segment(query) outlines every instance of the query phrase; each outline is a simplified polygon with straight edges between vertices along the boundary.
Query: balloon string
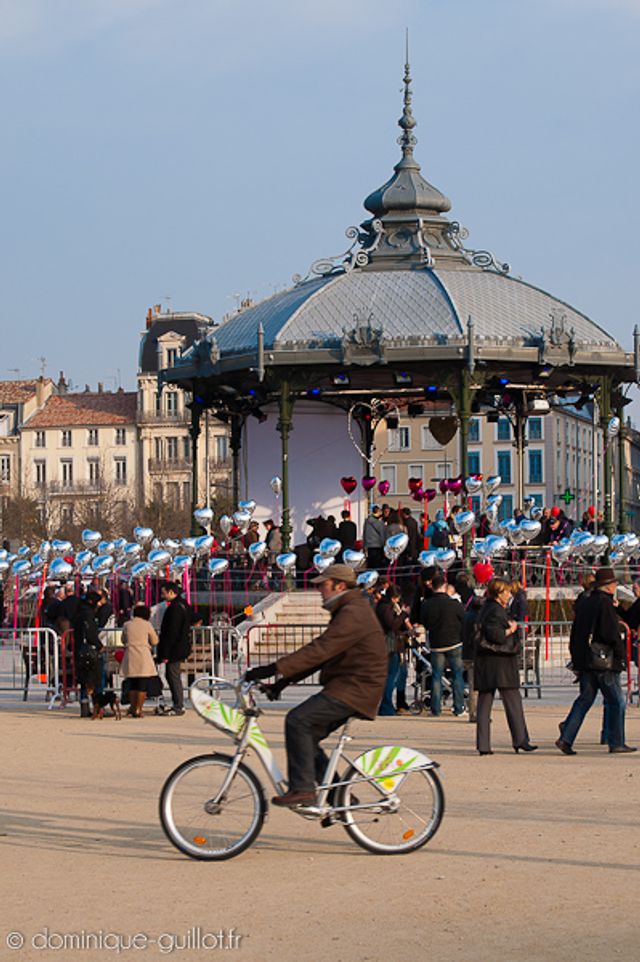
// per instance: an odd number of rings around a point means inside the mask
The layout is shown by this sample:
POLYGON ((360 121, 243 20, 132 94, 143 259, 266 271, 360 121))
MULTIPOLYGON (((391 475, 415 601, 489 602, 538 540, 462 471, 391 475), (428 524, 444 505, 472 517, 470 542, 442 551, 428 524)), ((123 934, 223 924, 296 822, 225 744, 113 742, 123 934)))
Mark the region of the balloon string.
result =
POLYGON ((18 623, 19 599, 19 577, 17 574, 15 578, 14 595, 13 615, 14 629, 14 640, 15 640, 18 623))

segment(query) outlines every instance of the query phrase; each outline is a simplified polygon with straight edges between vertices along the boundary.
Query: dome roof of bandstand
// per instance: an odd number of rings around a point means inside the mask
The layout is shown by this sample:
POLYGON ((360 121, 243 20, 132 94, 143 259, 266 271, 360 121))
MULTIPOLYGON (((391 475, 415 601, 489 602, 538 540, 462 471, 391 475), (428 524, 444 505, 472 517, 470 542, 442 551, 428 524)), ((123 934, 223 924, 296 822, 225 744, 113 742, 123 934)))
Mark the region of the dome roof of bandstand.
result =
POLYGON ((470 371, 481 365, 490 373, 506 367, 511 377, 537 378, 544 369, 547 387, 559 383, 568 370, 576 382, 604 372, 619 383, 635 379, 633 360, 607 332, 581 312, 548 293, 510 274, 510 267, 485 250, 467 249, 467 229, 444 216, 451 206, 447 197, 423 178, 415 158, 409 65, 405 64, 403 113, 400 119, 402 156, 389 180, 365 199, 371 218, 347 231, 352 246, 341 256, 316 262, 305 279, 298 278, 292 287, 238 312, 193 346, 163 378, 193 388, 207 382, 214 393, 229 380, 236 384, 256 376, 269 381, 278 368, 296 367, 304 380, 304 369, 314 367, 316 377, 347 367, 360 386, 378 390, 383 369, 405 364, 428 377, 466 365, 470 371))

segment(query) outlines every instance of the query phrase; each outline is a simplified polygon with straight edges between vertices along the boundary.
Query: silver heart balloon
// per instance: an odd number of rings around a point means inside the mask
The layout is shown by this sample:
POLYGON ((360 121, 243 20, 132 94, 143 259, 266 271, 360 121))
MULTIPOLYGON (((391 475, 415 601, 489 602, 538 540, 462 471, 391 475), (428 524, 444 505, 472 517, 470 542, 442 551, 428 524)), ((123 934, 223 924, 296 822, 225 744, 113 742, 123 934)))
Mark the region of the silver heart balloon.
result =
POLYGON ((594 556, 599 557, 607 551, 609 547, 609 539, 607 535, 603 534, 599 534, 594 536, 593 544, 591 549, 594 556))
POLYGON ((20 559, 14 561, 11 568, 13 575, 19 578, 25 577, 31 569, 31 562, 27 559, 20 559))
POLYGON ((296 565, 296 555, 292 552, 286 552, 278 555, 276 558, 276 564, 281 571, 285 573, 292 571, 296 565))
POLYGON ((113 540, 113 545, 116 553, 121 554, 123 551, 127 543, 126 538, 120 537, 113 540))
POLYGON ((586 531, 581 531, 573 541, 573 550, 575 554, 582 555, 589 553, 595 539, 594 535, 586 531))
POLYGON ((506 529, 506 535, 513 546, 515 546, 523 543, 526 539, 525 533, 514 519, 512 519, 507 522, 506 529))
POLYGON ((233 513, 233 520, 243 534, 247 531, 251 521, 251 514, 247 511, 241 511, 239 510, 233 513))
POLYGON ((454 526, 460 535, 465 535, 472 528, 475 523, 476 517, 473 511, 467 510, 469 511, 460 511, 455 514, 453 519, 454 523, 454 526))
POLYGON ((45 562, 41 555, 39 553, 35 553, 31 558, 31 562, 34 569, 38 569, 42 568, 45 562))
POLYGON ((400 553, 398 550, 388 543, 386 543, 384 547, 384 555, 392 564, 398 560, 400 553))
POLYGON ((96 574, 105 574, 112 570, 114 559, 111 555, 99 555, 91 561, 91 570, 96 574))
POLYGON ((485 514, 488 522, 491 526, 496 523, 498 519, 498 514, 499 506, 496 504, 492 504, 487 507, 485 514))
POLYGON ((84 529, 81 534, 81 539, 83 544, 86 549, 92 549, 96 547, 102 539, 102 536, 100 532, 90 529, 84 529))
POLYGON ((181 543, 181 547, 183 554, 190 556, 195 555, 196 551, 196 538, 192 537, 187 537, 182 539, 181 543))
POLYGON ((385 547, 387 546, 399 555, 407 548, 409 541, 409 535, 405 532, 400 532, 391 536, 387 539, 385 547))
POLYGON ((444 570, 448 570, 456 559, 456 554, 455 550, 448 548, 440 548, 436 550, 436 565, 444 570))
POLYGON ((502 477, 499 475, 491 475, 485 479, 485 489, 488 495, 495 492, 502 483, 502 477))
POLYGON ((260 561, 264 557, 267 552, 267 544, 263 541, 258 541, 249 545, 247 549, 249 556, 254 564, 260 561))
POLYGON ((0 559, 0 575, 4 574, 9 570, 10 566, 9 562, 4 558, 0 559))
POLYGON ((131 573, 133 577, 143 577, 151 573, 152 573, 152 567, 146 562, 142 561, 134 564, 131 568, 131 573))
POLYGON ((342 545, 338 540, 329 538, 324 538, 320 543, 318 550, 323 556, 333 558, 339 554, 342 549, 342 545))
POLYGON ((282 481, 279 476, 275 476, 270 480, 270 485, 277 498, 281 494, 282 490, 282 481))
POLYGON ((313 565, 318 572, 322 574, 327 569, 334 564, 335 559, 332 557, 325 556, 319 553, 316 553, 313 558, 313 565))
POLYGON ((496 493, 490 495, 487 499, 487 507, 498 507, 502 504, 503 500, 503 495, 500 493, 496 493))
POLYGON ((19 548, 17 553, 19 557, 24 558, 28 558, 31 553, 31 547, 24 545, 19 548))
POLYGON ((41 542, 39 549, 39 553, 44 560, 47 561, 51 554, 51 544, 48 540, 41 542))
POLYGON ((234 523, 232 518, 227 515, 222 515, 219 521, 220 527, 224 535, 228 535, 234 523))
POLYGON ((199 558, 209 554, 214 542, 213 536, 209 535, 204 535, 197 537, 195 542, 196 554, 199 558))
POLYGON ((373 587, 377 582, 379 578, 379 573, 374 570, 369 570, 360 573, 357 577, 357 584, 366 589, 373 587))
POLYGON ((73 566, 62 558, 58 558, 53 561, 49 569, 49 576, 53 578, 69 578, 73 573, 73 566))
POLYGON ((183 555, 178 555, 173 559, 172 566, 178 573, 189 569, 193 562, 193 557, 188 554, 181 554, 183 555))
POLYGON ((519 527, 523 534, 525 542, 529 542, 536 538, 541 533, 541 523, 538 521, 530 519, 524 519, 519 523, 519 527))
POLYGON ((343 552, 343 562, 353 568, 354 570, 362 566, 365 562, 365 552, 347 548, 343 552))
POLYGON ((485 538, 486 553, 490 558, 504 553, 508 550, 509 544, 505 536, 492 534, 485 538))
POLYGON ((424 568, 436 567, 436 550, 424 550, 420 552, 418 558, 419 564, 424 568))
POLYGON ((181 548, 180 542, 174 539, 168 538, 163 542, 163 546, 171 555, 173 557, 179 553, 181 548))
POLYGON ((198 524, 206 528, 210 526, 213 520, 214 515, 213 510, 209 507, 201 507, 203 508, 198 508, 193 511, 193 517, 198 524))
POLYGON ((465 478, 464 484, 464 488, 468 495, 473 495, 479 492, 482 488, 483 483, 481 479, 472 476, 465 478))
POLYGON ((98 555, 112 554, 115 550, 115 546, 113 541, 109 541, 103 540, 98 545, 96 550, 98 555))
POLYGON ((132 560, 138 558, 142 552, 142 547, 139 543, 131 542, 125 545, 124 550, 124 554, 127 559, 132 560))
POLYGON ((209 572, 212 577, 214 577, 221 574, 228 570, 229 566, 229 561, 225 558, 210 558, 208 565, 209 572))
POLYGON ((569 560, 572 550, 571 544, 568 538, 564 538, 551 546, 551 553, 553 558, 558 564, 562 564, 569 560))
POLYGON ((611 546, 613 550, 624 550, 624 546, 626 542, 626 534, 614 534, 610 540, 611 546))
POLYGON ((171 553, 165 549, 155 549, 150 551, 148 557, 148 562, 155 568, 161 568, 171 563, 172 557, 171 553))
POLYGON ((153 529, 146 527, 138 526, 133 529, 134 540, 140 545, 145 546, 153 539, 153 529))
POLYGON ((543 514, 543 508, 537 505, 533 505, 530 511, 530 516, 531 520, 538 521, 542 520, 543 514))
POLYGON ((52 548, 52 553, 57 556, 61 556, 68 555, 73 553, 73 547, 70 541, 64 540, 54 539, 51 544, 52 548))
POLYGON ((626 537, 626 541, 623 549, 628 556, 637 552, 640 545, 640 540, 636 533, 628 533, 626 537))
POLYGON ((618 434, 620 430, 621 422, 619 417, 615 416, 608 421, 607 427, 607 435, 610 439, 615 438, 618 434))
POLYGON ((535 498, 532 496, 526 496, 523 500, 523 507, 527 510, 531 509, 535 504, 535 498))
POLYGON ((486 538, 476 538, 473 543, 471 551, 472 555, 478 558, 484 558, 488 556, 486 538))
POLYGON ((256 510, 257 504, 255 500, 242 500, 238 502, 238 508, 240 511, 247 512, 252 516, 255 510, 256 510))
POLYGON ((625 561, 625 555, 623 551, 615 550, 610 553, 610 563, 615 566, 621 564, 625 561))
POLYGON ((89 564, 93 560, 94 556, 93 552, 89 550, 81 550, 76 554, 75 559, 75 564, 78 569, 82 568, 85 564, 89 564))

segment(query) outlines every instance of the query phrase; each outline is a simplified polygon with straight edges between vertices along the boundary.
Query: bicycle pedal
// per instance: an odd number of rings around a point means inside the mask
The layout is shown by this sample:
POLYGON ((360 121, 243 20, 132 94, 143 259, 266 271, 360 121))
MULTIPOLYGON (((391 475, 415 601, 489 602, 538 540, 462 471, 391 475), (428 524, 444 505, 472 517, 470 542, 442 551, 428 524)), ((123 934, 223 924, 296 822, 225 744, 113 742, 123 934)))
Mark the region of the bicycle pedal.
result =
POLYGON ((324 828, 330 827, 336 823, 337 819, 333 815, 329 814, 322 818, 320 822, 320 826, 324 828))

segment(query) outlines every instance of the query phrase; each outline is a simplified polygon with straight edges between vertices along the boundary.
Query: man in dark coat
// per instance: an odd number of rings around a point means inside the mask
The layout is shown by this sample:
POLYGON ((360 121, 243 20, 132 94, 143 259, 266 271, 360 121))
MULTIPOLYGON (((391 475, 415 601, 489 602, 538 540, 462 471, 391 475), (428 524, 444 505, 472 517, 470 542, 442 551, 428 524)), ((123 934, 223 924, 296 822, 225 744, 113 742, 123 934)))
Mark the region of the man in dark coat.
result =
POLYGON ((289 712, 286 719, 286 742, 289 778, 289 792, 272 799, 273 804, 283 806, 312 805, 316 797, 316 783, 322 784, 328 758, 318 744, 352 716, 374 719, 383 692, 387 674, 387 656, 383 631, 368 601, 356 586, 354 570, 345 565, 335 564, 313 580, 319 587, 325 609, 330 612, 331 620, 324 632, 307 645, 271 664, 249 670, 245 676, 247 681, 257 681, 279 673, 284 677, 270 687, 274 696, 290 683, 300 680, 321 668, 320 680, 323 690, 289 712))
POLYGON ((614 600, 617 582, 613 568, 605 567, 597 571, 593 591, 575 606, 575 614, 570 637, 570 650, 573 667, 579 678, 580 692, 564 722, 560 724, 560 736, 555 745, 566 755, 577 754, 572 746, 580 728, 599 690, 602 694, 607 708, 607 726, 610 753, 626 753, 637 750, 623 743, 624 701, 620 684, 620 673, 626 666, 626 653, 619 618, 614 606, 614 600), (599 670, 595 662, 591 647, 591 640, 610 648, 614 661, 610 670, 599 670))
POLYGON ((407 547, 400 557, 400 564, 410 565, 415 564, 419 551, 420 542, 419 527, 409 508, 405 507, 401 513, 401 521, 405 529, 408 536, 408 542, 407 547))
POLYGON ((442 678, 446 664, 451 669, 453 677, 453 711, 455 715, 465 714, 464 697, 464 685, 462 655, 462 630, 464 611, 462 604, 447 593, 447 583, 443 574, 437 573, 432 580, 432 595, 421 604, 421 622, 428 634, 432 668, 431 714, 437 716, 441 715, 442 687, 442 678))
POLYGON ((347 510, 341 511, 341 521, 338 527, 338 539, 342 546, 342 552, 346 549, 355 549, 357 537, 357 529, 355 524, 351 519, 351 513, 347 510))
POLYGON ((184 704, 181 671, 181 662, 187 658, 191 651, 191 613, 188 605, 181 596, 180 589, 176 583, 168 582, 161 586, 161 598, 168 603, 162 620, 156 657, 157 662, 165 664, 166 679, 172 695, 173 705, 165 714, 184 715, 184 704))

